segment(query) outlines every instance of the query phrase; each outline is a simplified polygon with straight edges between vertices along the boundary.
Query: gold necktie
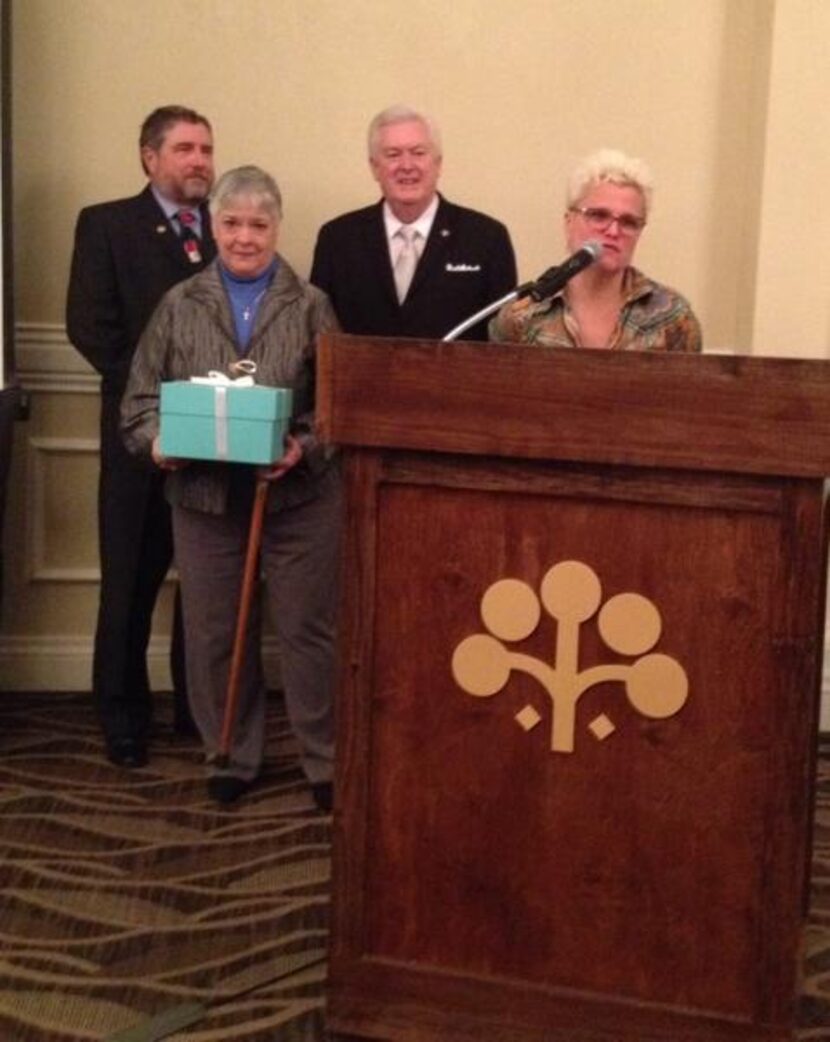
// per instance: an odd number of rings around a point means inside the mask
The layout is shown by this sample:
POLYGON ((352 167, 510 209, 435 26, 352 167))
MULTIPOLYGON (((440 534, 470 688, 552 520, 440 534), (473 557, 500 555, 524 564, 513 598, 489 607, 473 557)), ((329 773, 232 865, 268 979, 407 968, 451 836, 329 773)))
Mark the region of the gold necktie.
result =
POLYGON ((395 282, 399 303, 403 303, 407 295, 419 258, 419 241, 421 237, 420 232, 410 226, 404 225, 396 232, 396 236, 403 241, 395 263, 394 272, 395 282))

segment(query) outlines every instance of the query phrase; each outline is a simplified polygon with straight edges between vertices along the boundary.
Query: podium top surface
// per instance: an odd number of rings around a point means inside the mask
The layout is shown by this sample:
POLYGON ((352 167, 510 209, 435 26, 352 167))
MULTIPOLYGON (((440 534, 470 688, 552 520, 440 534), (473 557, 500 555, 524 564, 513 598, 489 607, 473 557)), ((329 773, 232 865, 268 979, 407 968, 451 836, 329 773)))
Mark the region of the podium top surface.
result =
POLYGON ((480 455, 821 478, 830 475, 830 361, 561 349, 525 345, 376 338, 329 333, 320 338, 317 381, 317 423, 323 439, 342 445, 480 455))

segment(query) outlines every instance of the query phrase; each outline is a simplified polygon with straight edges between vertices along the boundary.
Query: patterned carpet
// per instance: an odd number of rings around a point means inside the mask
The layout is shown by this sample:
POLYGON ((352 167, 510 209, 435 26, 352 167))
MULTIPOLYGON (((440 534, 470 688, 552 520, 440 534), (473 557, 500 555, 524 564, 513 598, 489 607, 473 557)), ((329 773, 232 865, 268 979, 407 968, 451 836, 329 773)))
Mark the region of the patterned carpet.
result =
MULTIPOLYGON (((129 773, 104 762, 88 695, 0 694, 0 1034, 1 1042, 230 1042, 322 1042, 329 870, 329 820, 315 811, 295 764, 292 741, 277 699, 270 703, 268 757, 263 781, 236 807, 218 810, 206 797, 198 742, 173 739, 164 719, 171 707, 160 698, 160 722, 149 767, 129 773)), ((821 741, 815 825, 814 872, 798 1039, 830 1041, 830 736, 821 741)))
MULTIPOLYGON (((296 766, 291 738, 276 699, 269 708, 268 760, 263 779, 246 799, 229 809, 220 809, 208 799, 197 740, 175 740, 162 718, 149 767, 131 772, 112 767, 103 758, 88 695, 1 694, 0 701, 0 1038, 4 1042, 147 1042, 161 1037, 176 1042, 316 1042, 323 1037, 323 993, 328 903, 330 820, 316 811, 296 766)), ((158 716, 170 715, 169 699, 161 698, 158 716)))

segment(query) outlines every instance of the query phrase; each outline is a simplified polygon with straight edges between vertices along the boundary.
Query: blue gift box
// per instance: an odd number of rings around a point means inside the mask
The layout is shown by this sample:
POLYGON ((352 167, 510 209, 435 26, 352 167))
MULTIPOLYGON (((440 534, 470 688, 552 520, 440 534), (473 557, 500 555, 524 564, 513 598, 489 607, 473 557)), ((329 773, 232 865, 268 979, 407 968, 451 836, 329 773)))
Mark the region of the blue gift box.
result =
POLYGON ((284 454, 284 439, 292 413, 292 389, 257 386, 240 386, 173 381, 161 383, 160 402, 160 446, 163 456, 255 464, 270 464, 284 454))

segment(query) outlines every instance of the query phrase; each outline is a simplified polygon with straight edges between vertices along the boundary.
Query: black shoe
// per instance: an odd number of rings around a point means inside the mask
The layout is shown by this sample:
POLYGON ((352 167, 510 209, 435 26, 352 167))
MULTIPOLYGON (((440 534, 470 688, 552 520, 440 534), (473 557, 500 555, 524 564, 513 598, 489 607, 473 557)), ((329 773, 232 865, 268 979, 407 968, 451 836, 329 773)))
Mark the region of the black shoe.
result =
POLYGON ((333 786, 331 782, 320 782, 311 784, 311 789, 312 797, 317 808, 322 812, 327 814, 331 813, 333 804, 333 786))
POLYGON ((251 788, 253 782, 236 776, 223 774, 210 776, 207 783, 208 793, 212 799, 221 804, 230 804, 235 802, 251 788))
POLYGON ((107 741, 107 757, 112 764, 123 767, 132 768, 139 768, 145 766, 149 761, 147 746, 143 741, 133 738, 124 738, 107 741))

